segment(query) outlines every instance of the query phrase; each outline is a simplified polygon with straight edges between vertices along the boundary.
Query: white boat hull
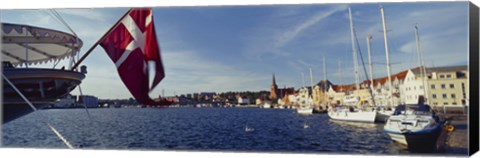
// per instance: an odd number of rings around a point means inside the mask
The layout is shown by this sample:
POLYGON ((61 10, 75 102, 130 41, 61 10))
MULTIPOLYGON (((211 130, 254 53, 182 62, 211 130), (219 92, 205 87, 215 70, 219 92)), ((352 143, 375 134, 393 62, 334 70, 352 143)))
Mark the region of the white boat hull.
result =
POLYGON ((311 108, 297 108, 297 113, 305 115, 309 115, 313 113, 313 109, 311 108))
POLYGON ((387 133, 392 140, 396 142, 404 145, 408 145, 405 137, 403 134, 389 133, 387 133))
POLYGON ((351 112, 346 110, 336 111, 332 110, 328 112, 328 116, 332 119, 337 120, 344 121, 361 122, 374 123, 377 114, 375 111, 369 112, 361 112, 363 111, 357 112, 351 112))
POLYGON ((442 130, 443 124, 444 122, 440 119, 436 118, 432 113, 426 113, 422 111, 416 112, 409 112, 402 114, 391 116, 388 120, 384 127, 384 131, 388 134, 393 141, 407 146, 409 150, 418 151, 427 151, 427 152, 435 150, 437 146, 437 140, 442 130))

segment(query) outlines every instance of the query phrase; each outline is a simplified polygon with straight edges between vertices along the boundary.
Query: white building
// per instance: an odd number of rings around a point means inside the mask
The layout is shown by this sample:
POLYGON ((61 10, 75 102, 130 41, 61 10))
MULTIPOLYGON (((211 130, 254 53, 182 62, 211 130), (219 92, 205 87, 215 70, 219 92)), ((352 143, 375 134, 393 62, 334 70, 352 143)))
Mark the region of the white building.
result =
POLYGON ((240 97, 238 97, 238 104, 241 105, 246 105, 250 104, 250 101, 248 97, 244 96, 240 97))
POLYGON ((417 72, 420 72, 420 67, 418 67, 413 69, 409 69, 404 82, 400 89, 401 91, 400 93, 402 94, 401 97, 402 102, 406 104, 417 104, 418 102, 418 97, 421 95, 426 97, 427 95, 425 94, 426 92, 424 85, 425 84, 427 84, 424 77, 423 77, 417 72))

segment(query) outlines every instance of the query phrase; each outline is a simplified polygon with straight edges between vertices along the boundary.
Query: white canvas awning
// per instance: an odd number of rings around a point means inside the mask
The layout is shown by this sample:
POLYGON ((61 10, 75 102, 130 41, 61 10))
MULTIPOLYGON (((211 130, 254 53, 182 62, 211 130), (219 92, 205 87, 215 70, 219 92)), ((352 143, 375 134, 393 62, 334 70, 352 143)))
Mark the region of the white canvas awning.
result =
POLYGON ((71 34, 55 30, 32 26, 6 23, 2 23, 1 33, 2 43, 0 46, 2 55, 2 61, 8 61, 15 65, 22 65, 28 62, 28 65, 37 64, 64 59, 65 57, 75 55, 81 47, 83 43, 80 39, 71 34))

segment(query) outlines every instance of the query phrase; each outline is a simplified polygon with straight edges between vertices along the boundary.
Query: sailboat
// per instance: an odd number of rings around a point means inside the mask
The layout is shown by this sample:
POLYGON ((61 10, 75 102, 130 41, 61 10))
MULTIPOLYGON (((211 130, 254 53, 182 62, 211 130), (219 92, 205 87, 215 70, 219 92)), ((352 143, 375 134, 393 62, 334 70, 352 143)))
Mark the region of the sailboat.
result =
POLYGON ((79 72, 75 69, 55 68, 33 68, 28 66, 34 64, 39 64, 53 61, 57 62, 67 57, 73 57, 81 47, 83 43, 79 38, 71 34, 51 29, 19 24, 6 23, 2 23, 1 35, 3 39, 1 45, 2 55, 3 101, 2 99, 3 120, 2 124, 9 122, 34 111, 34 109, 40 109, 48 106, 57 100, 69 94, 85 77, 86 71, 86 67, 82 67, 79 72))
POLYGON ((325 56, 323 56, 323 73, 324 78, 315 89, 316 89, 317 96, 318 101, 314 102, 319 104, 314 107, 314 113, 325 113, 327 112, 327 108, 330 103, 327 92, 330 85, 330 84, 327 79, 327 71, 326 67, 325 56), (319 92, 321 91, 322 93, 319 92), (323 97, 320 97, 321 96, 323 97))
MULTIPOLYGON (((299 105, 296 110, 297 110, 297 113, 305 115, 309 115, 313 113, 313 99, 310 93, 309 94, 309 89, 304 86, 299 90, 299 94, 297 97, 297 103, 299 103, 299 105)), ((310 67, 310 72, 311 84, 313 84, 311 72, 311 68, 310 67)), ((303 72, 302 74, 302 78, 304 78, 303 72)), ((303 79, 303 83, 305 83, 304 81, 303 79)))
MULTIPOLYGON (((401 144, 407 145, 409 150, 413 151, 428 152, 434 151, 436 148, 437 140, 442 130, 445 120, 434 112, 428 104, 425 104, 425 99, 423 95, 419 96, 418 104, 410 105, 401 105, 397 106, 393 115, 389 117, 384 127, 384 131, 389 135, 392 140, 401 144)), ((418 27, 416 25, 415 30, 417 47, 417 51, 419 58, 420 65, 423 66, 422 56, 419 47, 418 27)), ((383 22, 384 18, 383 6, 381 9, 382 16, 383 22)), ((426 75, 423 70, 422 79, 423 81, 426 75)), ((423 82, 424 86, 425 88, 425 82, 423 82)))
POLYGON ((307 115, 309 115, 313 113, 313 101, 310 95, 309 94, 309 90, 305 87, 301 88, 299 91, 298 101, 299 99, 299 105, 296 110, 297 110, 297 113, 307 115))
POLYGON ((354 71, 356 83, 355 82, 356 87, 357 95, 352 93, 346 96, 343 102, 350 106, 345 106, 331 107, 328 111, 328 115, 331 119, 336 120, 344 121, 363 122, 374 123, 376 118, 377 112, 372 109, 368 108, 357 108, 360 106, 361 102, 358 94, 360 90, 359 82, 357 58, 357 51, 355 45, 354 35, 354 31, 352 19, 351 9, 349 7, 349 18, 350 24, 351 36, 353 55, 354 71))
MULTIPOLYGON (((373 73, 373 69, 371 55, 371 46, 370 41, 372 40, 372 36, 370 35, 368 35, 366 39, 367 43, 368 56, 370 73, 370 82, 369 86, 371 93, 371 101, 372 105, 375 109, 376 112, 377 110, 377 116, 376 114, 375 122, 385 123, 389 117, 390 116, 394 113, 393 112, 392 110, 387 108, 384 106, 380 106, 376 104, 376 96, 378 100, 379 99, 384 99, 386 98, 382 98, 375 95, 374 90, 373 73)), ((387 62, 389 62, 388 58, 387 57, 387 62)), ((389 70, 389 65, 387 67, 389 70)))

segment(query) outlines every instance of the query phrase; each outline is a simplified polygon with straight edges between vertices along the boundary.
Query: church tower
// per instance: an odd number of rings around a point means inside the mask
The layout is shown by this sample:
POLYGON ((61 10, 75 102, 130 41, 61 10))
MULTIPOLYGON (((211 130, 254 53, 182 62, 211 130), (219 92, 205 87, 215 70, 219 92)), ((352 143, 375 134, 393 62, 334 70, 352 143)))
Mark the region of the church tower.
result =
POLYGON ((270 92, 269 99, 274 100, 276 100, 278 97, 278 89, 275 79, 275 74, 273 74, 272 83, 270 92))

